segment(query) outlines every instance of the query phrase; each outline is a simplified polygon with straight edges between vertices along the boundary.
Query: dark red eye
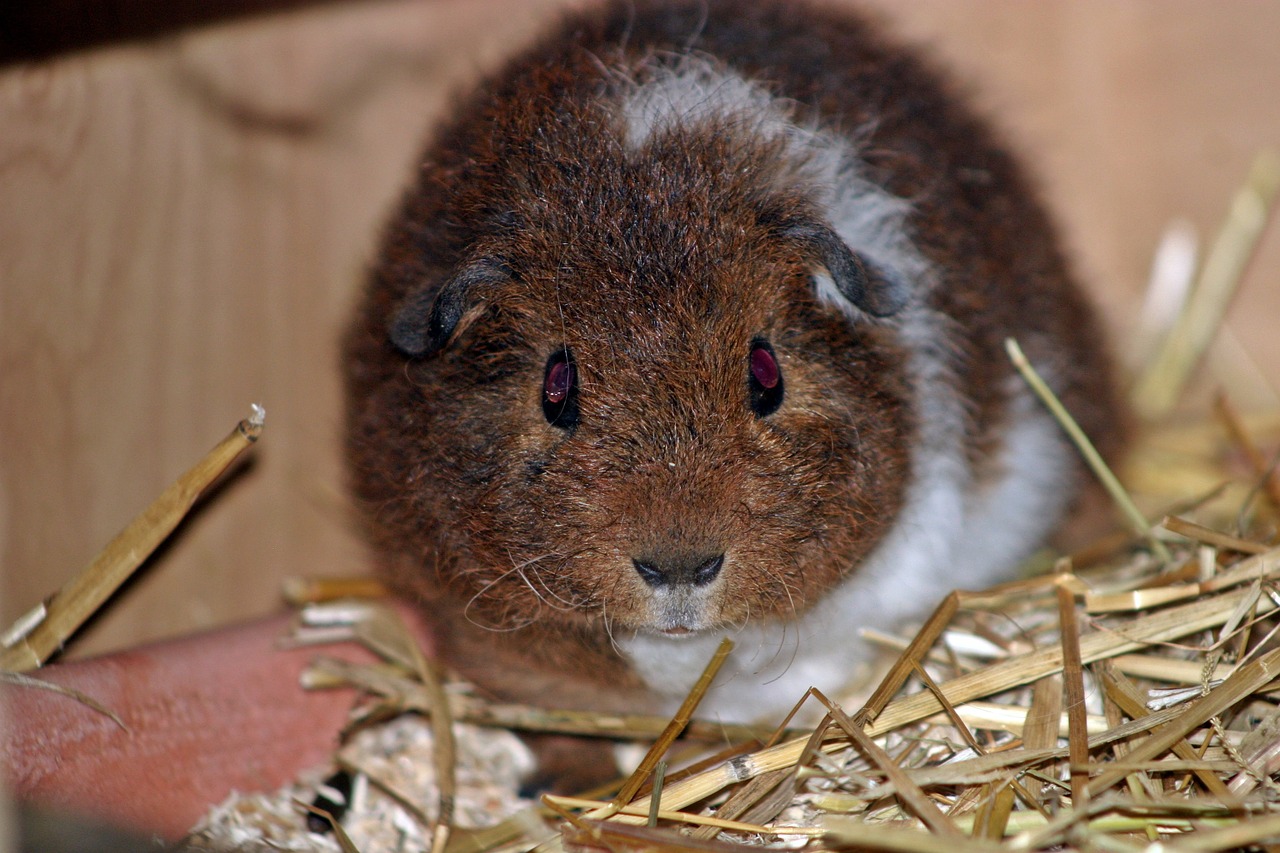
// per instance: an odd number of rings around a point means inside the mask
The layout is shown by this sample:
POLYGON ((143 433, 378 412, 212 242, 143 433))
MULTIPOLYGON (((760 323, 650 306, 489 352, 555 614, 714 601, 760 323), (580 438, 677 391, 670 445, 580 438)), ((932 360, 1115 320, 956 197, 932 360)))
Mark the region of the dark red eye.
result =
POLYGON ((756 346, 751 352, 751 375, 759 385, 766 390, 776 388, 781 378, 778 365, 771 351, 763 346, 756 346))
POLYGON ((780 366, 776 356, 769 343, 763 340, 755 340, 749 354, 748 366, 750 401, 753 410, 758 417, 765 417, 773 413, 780 407, 783 397, 784 385, 780 366))
POLYGON ((552 353, 546 364, 542 393, 542 410, 548 423, 562 429, 571 430, 577 425, 579 417, 577 398, 576 364, 569 349, 561 349, 552 353))
POLYGON ((547 372, 544 387, 544 392, 546 401, 553 404, 561 404, 566 400, 572 387, 574 370, 573 366, 568 361, 557 361, 552 364, 547 372))

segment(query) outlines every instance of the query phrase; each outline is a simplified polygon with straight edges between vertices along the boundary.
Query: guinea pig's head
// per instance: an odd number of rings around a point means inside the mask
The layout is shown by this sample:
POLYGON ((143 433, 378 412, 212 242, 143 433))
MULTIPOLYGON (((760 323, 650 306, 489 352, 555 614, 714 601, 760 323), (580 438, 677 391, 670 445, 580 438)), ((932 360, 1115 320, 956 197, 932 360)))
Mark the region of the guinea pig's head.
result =
POLYGON ((906 483, 909 421, 903 347, 891 316, 904 307, 908 287, 842 238, 820 187, 822 151, 798 150, 793 137, 741 104, 704 115, 646 116, 634 98, 601 92, 501 98, 446 135, 429 161, 424 185, 410 201, 376 278, 363 351, 357 346, 352 444, 357 476, 385 547, 398 551, 406 575, 452 590, 475 625, 508 631, 536 622, 677 635, 796 615, 852 571, 893 522, 906 483))

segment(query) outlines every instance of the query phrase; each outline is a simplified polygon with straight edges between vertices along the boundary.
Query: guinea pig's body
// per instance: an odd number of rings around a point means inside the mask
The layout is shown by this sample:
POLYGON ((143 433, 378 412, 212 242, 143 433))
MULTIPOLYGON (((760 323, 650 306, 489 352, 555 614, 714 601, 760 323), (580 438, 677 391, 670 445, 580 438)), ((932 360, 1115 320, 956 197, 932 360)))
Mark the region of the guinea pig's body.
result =
POLYGON ((858 632, 924 613, 951 589, 980 587, 1005 577, 1059 522, 1082 478, 1072 449, 1009 366, 1002 342, 1014 336, 1088 430, 1106 445, 1113 432, 1108 372, 1091 314, 1071 282, 1048 221, 1011 159, 928 67, 849 15, 782 2, 620 3, 577 18, 482 87, 439 135, 393 228, 347 347, 352 477, 388 578, 428 606, 448 661, 497 695, 611 709, 668 709, 686 692, 723 635, 738 647, 703 711, 731 718, 779 716, 811 686, 840 689, 867 654, 858 632))

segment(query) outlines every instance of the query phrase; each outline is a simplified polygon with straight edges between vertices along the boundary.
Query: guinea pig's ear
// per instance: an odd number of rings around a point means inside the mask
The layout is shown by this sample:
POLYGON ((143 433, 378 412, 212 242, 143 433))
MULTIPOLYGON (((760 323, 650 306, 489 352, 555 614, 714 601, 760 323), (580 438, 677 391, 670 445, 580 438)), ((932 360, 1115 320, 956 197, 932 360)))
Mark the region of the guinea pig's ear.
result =
POLYGON ((841 297, 859 309, 875 317, 887 317, 896 314, 906 306, 910 296, 910 289, 907 283, 883 270, 852 251, 840 236, 828 226, 815 223, 789 226, 784 233, 799 240, 811 249, 830 275, 841 297))
POLYGON ((411 357, 423 357, 432 355, 443 348, 454 334, 467 311, 478 302, 484 287, 501 282, 508 277, 500 264, 487 261, 479 261, 468 265, 456 273, 438 289, 424 287, 410 293, 396 310, 390 328, 390 341, 402 352, 411 357))

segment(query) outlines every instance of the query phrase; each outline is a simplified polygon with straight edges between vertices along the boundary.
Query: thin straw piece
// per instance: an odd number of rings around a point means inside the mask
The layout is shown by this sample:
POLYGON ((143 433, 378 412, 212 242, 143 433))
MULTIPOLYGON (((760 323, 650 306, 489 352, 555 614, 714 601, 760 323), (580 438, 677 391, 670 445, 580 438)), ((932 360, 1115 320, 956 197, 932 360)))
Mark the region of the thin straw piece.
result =
POLYGON ((1233 825, 1214 829, 1202 830, 1162 845, 1163 850, 1173 853, 1211 853, 1218 851, 1245 849, 1254 845, 1265 845, 1272 850, 1280 838, 1280 813, 1262 816, 1257 816, 1233 825))
MULTIPOLYGON (((582 851, 588 849, 608 851, 614 853, 696 853, 701 850, 707 853, 741 853, 742 846, 714 840, 701 840, 663 828, 652 829, 644 826, 623 824, 616 821, 598 821, 574 817, 560 812, 572 825, 563 832, 567 849, 582 851)), ((816 831, 804 831, 795 834, 818 836, 816 831)), ((547 850, 556 849, 549 846, 547 850)))
MULTIPOLYGON (((1229 535, 1176 516, 1166 516, 1159 525, 1164 529, 1202 543, 1247 554, 1259 554, 1270 550, 1271 546, 1229 535)), ((1280 507, 1280 500, 1276 503, 1280 507)))
POLYGON ((1080 638, 1073 597, 1065 587, 1058 587, 1059 618, 1063 659, 1063 682, 1068 721, 1068 743, 1070 763, 1070 780, 1073 808, 1085 808, 1089 799, 1088 773, 1084 766, 1088 759, 1088 739, 1082 665, 1079 646, 1080 638))
POLYGON ((225 471, 262 433, 265 411, 255 404, 250 417, 240 421, 227 437, 162 493, 158 498, 111 540, 87 568, 61 588, 45 605, 42 619, 34 620, 27 630, 6 635, 11 641, 0 655, 0 669, 22 673, 38 668, 61 649, 65 643, 137 569, 180 523, 205 489, 225 471))
POLYGON ((838 706, 814 688, 813 693, 826 708, 840 728, 853 740, 859 751, 865 755, 883 772, 902 800, 936 835, 959 839, 963 834, 946 814, 939 809, 882 748, 866 735, 862 727, 838 706))
MULTIPOLYGON (((1199 685, 1203 678, 1204 667, 1202 662, 1180 660, 1150 655, 1120 655, 1110 660, 1117 670, 1127 675, 1178 684, 1199 685)), ((1216 672, 1224 677, 1234 670, 1234 666, 1229 664, 1219 664, 1216 672)))
POLYGON ((1072 440, 1090 468, 1127 519, 1137 534, 1147 538, 1156 557, 1165 563, 1169 562, 1170 555, 1165 545, 1152 535, 1151 526, 1113 472, 1069 412, 1030 363, 1016 340, 1008 338, 1005 343, 1007 353, 1016 368, 1072 440))
POLYGON ((433 740, 433 757, 436 773, 438 818, 432 830, 431 853, 444 853, 453 828, 457 795, 457 748, 449 699, 444 687, 442 676, 437 664, 426 659, 402 622, 397 617, 396 622, 411 651, 416 673, 421 681, 431 702, 430 722, 433 740))
POLYGON ((90 696, 76 689, 15 672, 0 671, 0 683, 10 684, 30 689, 42 689, 62 695, 75 700, 110 719, 123 730, 128 731, 128 727, 118 715, 90 696))
MULTIPOLYGON (((818 830, 807 827, 767 827, 724 818, 665 809, 654 809, 651 802, 647 802, 643 810, 637 806, 625 806, 617 812, 617 816, 624 816, 638 821, 626 825, 646 826, 650 815, 655 815, 661 820, 686 823, 695 826, 710 827, 737 832, 805 836, 814 836, 820 834, 818 830)), ((589 809, 595 812, 603 810, 608 804, 582 798, 548 794, 544 796, 544 801, 564 809, 589 809)), ((620 825, 627 822, 612 821, 620 825)))
POLYGON ((826 841, 832 846, 867 851, 884 851, 888 853, 1007 853, 1007 848, 996 842, 973 838, 964 835, 952 836, 935 835, 924 831, 880 826, 873 823, 825 815, 821 821, 822 827, 827 830, 826 841))
POLYGON ((862 708, 852 716, 859 727, 875 720, 909 677, 916 671, 917 664, 922 661, 954 617, 959 607, 961 594, 953 591, 939 604, 921 629, 911 641, 862 708))
POLYGON ((1280 155, 1275 151, 1263 151, 1255 158, 1245 183, 1234 195, 1228 214, 1208 254, 1191 296, 1178 320, 1170 330, 1154 360, 1135 385, 1132 395, 1133 406, 1147 420, 1157 420, 1170 411, 1178 400, 1190 375, 1219 328, 1232 296, 1268 222, 1280 187, 1280 155))
POLYGON ((1085 593, 1084 600, 1086 610, 1091 613, 1101 613, 1146 610, 1174 602, 1198 597, 1201 593, 1199 584, 1178 584, 1168 586, 1156 587, 1112 593, 1085 593))
POLYGON ((1025 714, 1022 735, 1025 746, 1030 749, 1041 749, 1055 746, 1062 730, 1062 713, 1063 687, 1061 675, 1056 673, 1036 681, 1033 686, 1031 704, 1025 714))
POLYGON ((692 719, 693 714, 717 673, 733 649, 733 642, 726 637, 721 642, 713 656, 666 728, 646 754, 640 764, 628 779, 608 808, 598 810, 586 816, 590 819, 599 820, 608 817, 629 803, 654 770, 671 744, 692 719))
MULTIPOLYGON (((739 787, 716 812, 717 817, 734 820, 749 814, 764 801, 771 804, 773 798, 785 795, 787 803, 792 800, 797 789, 794 783, 795 771, 791 769, 773 771, 757 776, 739 787)), ((721 829, 717 827, 703 827, 693 833, 694 838, 712 839, 721 829)), ((656 788, 653 797, 657 796, 656 788)))
POLYGON ((284 580, 282 586, 282 594, 286 602, 293 607, 301 607, 307 605, 351 598, 381 598, 389 596, 390 592, 385 585, 375 579, 358 577, 332 578, 290 577, 284 580))
POLYGON ((1236 446, 1243 451, 1256 477, 1260 478, 1262 488, 1274 508, 1280 508, 1280 480, 1265 458, 1250 434, 1239 413, 1224 392, 1217 395, 1215 402, 1215 408, 1236 446))

